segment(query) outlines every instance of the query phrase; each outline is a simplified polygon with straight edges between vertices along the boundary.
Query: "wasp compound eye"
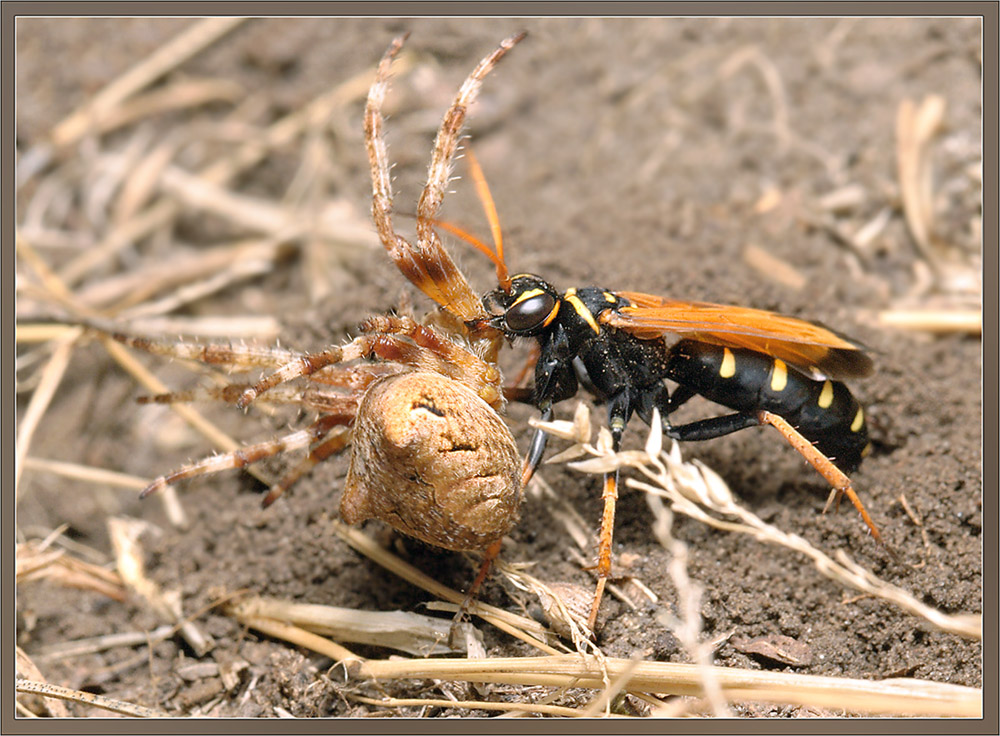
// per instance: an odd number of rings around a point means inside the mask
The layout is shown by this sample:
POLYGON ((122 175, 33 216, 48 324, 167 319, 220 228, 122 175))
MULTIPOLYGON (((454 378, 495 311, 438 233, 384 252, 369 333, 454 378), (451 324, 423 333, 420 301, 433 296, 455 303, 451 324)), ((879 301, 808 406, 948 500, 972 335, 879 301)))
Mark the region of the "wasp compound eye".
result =
POLYGON ((552 294, 539 290, 523 294, 505 313, 505 323, 508 330, 515 333, 527 333, 543 326, 549 320, 557 306, 557 300, 552 294))

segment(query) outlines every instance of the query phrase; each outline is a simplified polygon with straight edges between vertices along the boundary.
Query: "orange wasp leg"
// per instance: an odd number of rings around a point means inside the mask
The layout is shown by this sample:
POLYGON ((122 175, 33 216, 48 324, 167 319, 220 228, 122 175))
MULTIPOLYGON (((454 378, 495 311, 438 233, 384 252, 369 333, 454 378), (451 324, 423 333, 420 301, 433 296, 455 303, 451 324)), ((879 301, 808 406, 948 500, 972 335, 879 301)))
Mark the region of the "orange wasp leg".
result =
POLYGON ((784 419, 776 414, 761 410, 756 415, 762 424, 769 424, 779 431, 793 448, 797 450, 831 485, 838 499, 845 494, 860 514, 875 541, 882 544, 881 536, 876 526, 853 487, 849 477, 784 419))
POLYGON ((595 630, 596 620, 608 577, 611 573, 614 524, 618 494, 618 470, 611 473, 606 473, 604 477, 604 487, 602 495, 604 506, 600 531, 597 563, 596 568, 598 579, 588 620, 588 627, 591 631, 595 630))

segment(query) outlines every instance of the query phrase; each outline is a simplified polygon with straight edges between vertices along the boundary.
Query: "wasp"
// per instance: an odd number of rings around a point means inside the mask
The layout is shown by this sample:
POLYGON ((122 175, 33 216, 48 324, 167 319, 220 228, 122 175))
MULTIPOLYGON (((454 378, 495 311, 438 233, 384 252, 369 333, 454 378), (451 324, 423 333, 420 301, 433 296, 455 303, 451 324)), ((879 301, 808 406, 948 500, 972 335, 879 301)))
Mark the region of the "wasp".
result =
MULTIPOLYGON (((880 534, 848 478, 871 448, 864 410, 843 381, 871 375, 874 366, 863 345, 819 324, 759 309, 682 300, 591 286, 559 290, 541 276, 525 273, 510 276, 505 262, 499 219, 482 170, 469 149, 465 153, 492 232, 493 248, 457 226, 437 219, 440 203, 453 165, 467 110, 485 76, 506 52, 524 36, 509 37, 471 73, 442 121, 416 219, 417 248, 396 234, 392 226, 392 196, 380 108, 387 86, 389 67, 404 39, 397 39, 383 57, 366 107, 366 135, 373 182, 373 215, 385 248, 405 276, 444 310, 462 321, 471 344, 494 356, 499 336, 509 341, 526 338, 537 344, 533 389, 526 393, 509 387, 506 397, 530 401, 546 419, 552 418, 554 405, 576 395, 581 384, 606 404, 613 449, 617 451, 632 415, 649 424, 657 409, 665 435, 680 441, 708 440, 754 426, 771 425, 827 479, 838 497, 848 496, 876 540, 880 534), (478 299, 441 244, 436 228, 452 233, 486 255, 496 267, 498 287, 478 299), (669 417, 696 394, 729 409, 732 413, 675 426, 669 417)), ((592 631, 611 566, 613 528, 619 480, 616 472, 605 475, 596 573, 598 580, 588 622, 592 631)), ((544 456, 547 434, 537 430, 523 465, 522 483, 530 479, 544 456)))

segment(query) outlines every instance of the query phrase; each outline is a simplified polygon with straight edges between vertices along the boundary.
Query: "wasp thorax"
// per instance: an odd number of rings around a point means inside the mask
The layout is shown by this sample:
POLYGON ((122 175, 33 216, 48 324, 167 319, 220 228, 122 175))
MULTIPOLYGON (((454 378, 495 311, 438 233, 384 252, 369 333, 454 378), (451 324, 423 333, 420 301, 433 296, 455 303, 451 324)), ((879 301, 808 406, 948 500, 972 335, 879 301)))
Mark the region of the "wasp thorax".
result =
POLYGON ((369 388, 358 409, 353 435, 353 450, 340 508, 342 519, 351 524, 375 517, 404 533, 431 544, 451 550, 481 550, 502 537, 514 526, 521 498, 520 458, 512 435, 500 416, 469 387, 435 373, 415 372, 385 378, 369 388))

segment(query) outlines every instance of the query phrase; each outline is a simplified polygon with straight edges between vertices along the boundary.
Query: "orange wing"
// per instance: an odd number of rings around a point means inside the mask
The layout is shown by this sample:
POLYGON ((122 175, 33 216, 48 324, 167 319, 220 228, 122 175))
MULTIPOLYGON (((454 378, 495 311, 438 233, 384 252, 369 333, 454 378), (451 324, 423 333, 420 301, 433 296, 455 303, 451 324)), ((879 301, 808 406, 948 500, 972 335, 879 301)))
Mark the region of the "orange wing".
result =
POLYGON ((702 342, 733 348, 745 348, 779 358, 817 377, 840 379, 864 377, 871 374, 874 368, 872 360, 866 355, 862 346, 821 325, 763 310, 701 302, 678 301, 636 292, 614 292, 618 296, 631 301, 631 306, 603 312, 599 320, 609 326, 625 330, 641 339, 652 339, 671 333, 702 342))

